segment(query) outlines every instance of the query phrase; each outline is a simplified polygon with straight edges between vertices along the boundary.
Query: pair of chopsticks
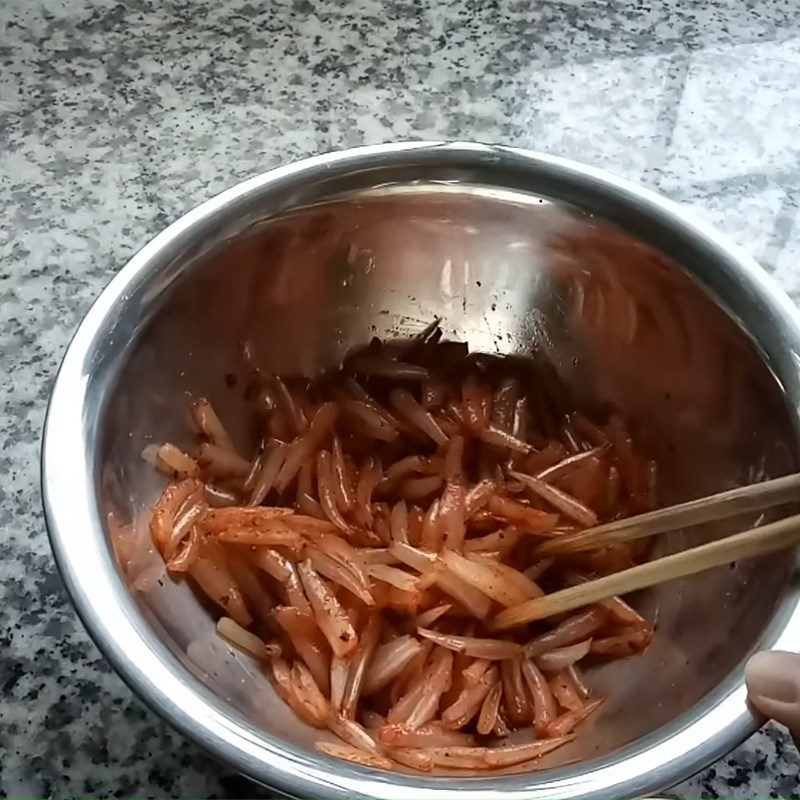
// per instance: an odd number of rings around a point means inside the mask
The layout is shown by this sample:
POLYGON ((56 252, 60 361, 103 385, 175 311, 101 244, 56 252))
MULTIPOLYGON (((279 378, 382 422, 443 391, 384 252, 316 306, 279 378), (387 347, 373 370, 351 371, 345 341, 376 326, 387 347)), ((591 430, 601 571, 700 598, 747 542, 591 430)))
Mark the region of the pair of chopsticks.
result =
MULTIPOLYGON (((579 608, 618 595, 622 595, 739 560, 760 556, 800 544, 800 513, 748 530, 606 576, 512 606, 499 613, 492 623, 496 629, 505 629, 579 608)), ((585 551, 634 540, 793 502, 800 502, 800 472, 786 476, 743 487, 551 539, 539 546, 537 554, 544 556, 585 551)))

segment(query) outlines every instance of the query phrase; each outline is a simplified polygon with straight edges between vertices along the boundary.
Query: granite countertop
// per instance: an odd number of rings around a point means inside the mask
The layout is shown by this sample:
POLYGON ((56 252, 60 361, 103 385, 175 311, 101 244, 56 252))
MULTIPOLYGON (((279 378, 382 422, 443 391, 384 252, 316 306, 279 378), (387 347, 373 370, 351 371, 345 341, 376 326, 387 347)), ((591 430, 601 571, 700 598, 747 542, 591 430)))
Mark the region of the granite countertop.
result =
MULTIPOLYGON (((141 706, 109 668, 85 634, 65 595, 51 559, 40 508, 38 470, 39 439, 49 387, 64 349, 81 316, 114 272, 156 232, 194 205, 245 177, 291 159, 340 147, 405 138, 441 138, 501 142, 570 156, 642 182, 693 208, 754 254, 796 298, 800 298, 800 23, 795 0, 606 2, 595 0, 442 0, 434 5, 413 0, 273 0, 267 3, 246 0, 4 0, 0 5, 0 307, 5 333, 0 342, 0 413, 0 599, 0 792, 10 796, 245 796, 258 790, 215 763, 141 706)), ((783 731, 770 727, 700 776, 672 790, 673 797, 798 797, 798 755, 783 731)))

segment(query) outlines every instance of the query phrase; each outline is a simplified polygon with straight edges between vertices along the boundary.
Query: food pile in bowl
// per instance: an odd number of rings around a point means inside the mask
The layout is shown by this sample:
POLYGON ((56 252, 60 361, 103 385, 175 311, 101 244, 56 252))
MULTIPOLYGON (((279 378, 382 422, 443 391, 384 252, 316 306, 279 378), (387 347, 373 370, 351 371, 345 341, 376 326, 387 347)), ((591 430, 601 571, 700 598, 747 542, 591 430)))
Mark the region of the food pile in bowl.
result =
POLYGON ((529 600, 639 563, 646 556, 640 541, 578 552, 565 547, 541 555, 541 543, 654 507, 657 466, 640 452, 621 417, 608 407, 599 418, 579 406, 544 359, 469 353, 464 343, 444 340, 438 320, 411 338, 373 342, 349 354, 339 368, 310 380, 262 373, 245 346, 251 377, 247 393, 263 434, 255 453, 241 453, 207 399, 190 400, 198 447, 188 454, 172 444, 150 445, 143 455, 171 480, 152 512, 149 529, 172 577, 187 579, 218 616, 218 635, 261 662, 278 695, 305 723, 332 731, 341 741, 318 741, 324 753, 376 768, 492 770, 528 764, 573 739, 589 716, 602 714, 603 697, 595 696, 583 678, 595 664, 636 655, 649 645, 653 631, 647 621, 620 597, 567 614, 533 622, 524 612, 529 600))

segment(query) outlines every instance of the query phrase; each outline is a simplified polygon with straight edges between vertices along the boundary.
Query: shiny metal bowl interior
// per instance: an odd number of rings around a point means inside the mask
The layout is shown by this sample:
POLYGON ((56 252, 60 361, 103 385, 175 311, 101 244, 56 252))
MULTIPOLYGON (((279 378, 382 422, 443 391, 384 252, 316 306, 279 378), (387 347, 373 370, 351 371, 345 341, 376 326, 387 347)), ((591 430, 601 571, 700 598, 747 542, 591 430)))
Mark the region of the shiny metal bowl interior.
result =
MULTIPOLYGON (((146 540, 147 512, 163 483, 139 455, 149 441, 189 442, 185 393, 209 396, 245 451, 257 435, 243 398, 248 375, 239 353, 246 339, 263 369, 310 375, 337 362, 348 348, 369 338, 409 333, 441 315, 447 335, 468 341, 473 350, 520 354, 544 351, 574 392, 597 403, 612 402, 629 418, 662 470, 662 502, 675 501, 797 469, 797 315, 756 266, 713 233, 689 223, 672 204, 615 179, 571 163, 517 151, 469 145, 420 144, 367 148, 312 160, 252 179, 193 211, 144 248, 115 279, 89 314, 69 350, 51 401, 43 456, 45 503, 54 552, 79 612, 99 645, 128 682, 175 725, 248 776, 300 797, 452 797, 625 797, 662 788, 699 769, 752 731, 755 722, 745 705, 741 671, 748 653, 796 641, 800 625, 790 557, 773 557, 726 567, 640 594, 636 601, 659 626, 654 643, 643 656, 596 669, 590 682, 610 700, 576 743, 552 756, 542 772, 487 778, 391 775, 331 761, 310 749, 316 733, 290 715, 254 664, 216 639, 208 611, 186 585, 154 573, 146 552, 124 570, 113 558, 110 536, 146 540)), ((731 530, 720 525, 665 538, 661 550, 672 550, 731 530)))

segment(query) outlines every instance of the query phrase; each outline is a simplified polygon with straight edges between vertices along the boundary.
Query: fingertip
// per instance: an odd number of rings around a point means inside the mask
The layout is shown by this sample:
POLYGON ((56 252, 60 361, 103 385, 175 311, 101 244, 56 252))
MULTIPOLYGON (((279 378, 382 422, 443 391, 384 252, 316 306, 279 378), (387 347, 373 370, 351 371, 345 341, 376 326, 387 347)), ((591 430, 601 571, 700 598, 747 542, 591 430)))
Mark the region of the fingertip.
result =
POLYGON ((786 726, 796 737, 800 731, 800 655, 793 653, 774 651, 757 653, 751 658, 746 666, 745 675, 749 701, 758 712, 786 726))
POLYGON ((800 705, 800 655, 781 651, 758 652, 752 656, 746 666, 745 679, 750 696, 768 698, 779 703, 796 703, 800 705))

